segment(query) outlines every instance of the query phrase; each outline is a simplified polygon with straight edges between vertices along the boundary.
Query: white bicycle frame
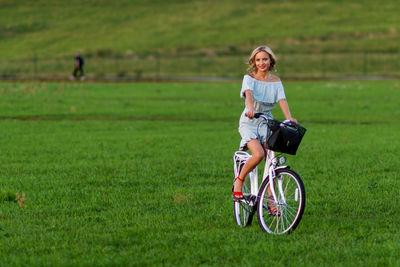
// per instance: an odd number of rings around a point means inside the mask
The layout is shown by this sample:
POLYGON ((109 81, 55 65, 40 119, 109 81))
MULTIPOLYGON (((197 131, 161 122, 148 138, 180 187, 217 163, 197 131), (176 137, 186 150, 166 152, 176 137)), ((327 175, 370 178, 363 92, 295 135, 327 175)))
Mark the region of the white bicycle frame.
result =
MULTIPOLYGON (((278 165, 278 160, 274 151, 268 150, 267 154, 265 158, 265 163, 264 170, 262 178, 262 183, 269 176, 269 182, 270 188, 274 201, 278 204, 278 199, 275 193, 275 183, 272 181, 275 177, 275 171, 278 169, 287 168, 287 166, 281 166, 277 167, 278 165)), ((245 163, 251 156, 250 154, 244 151, 236 151, 233 158, 234 162, 234 171, 235 177, 239 176, 240 169, 240 165, 245 163)), ((248 175, 250 182, 250 191, 251 195, 257 196, 259 191, 258 182, 258 167, 256 166, 248 175)), ((278 191, 280 192, 281 200, 280 204, 287 203, 283 193, 282 180, 278 178, 278 191)))

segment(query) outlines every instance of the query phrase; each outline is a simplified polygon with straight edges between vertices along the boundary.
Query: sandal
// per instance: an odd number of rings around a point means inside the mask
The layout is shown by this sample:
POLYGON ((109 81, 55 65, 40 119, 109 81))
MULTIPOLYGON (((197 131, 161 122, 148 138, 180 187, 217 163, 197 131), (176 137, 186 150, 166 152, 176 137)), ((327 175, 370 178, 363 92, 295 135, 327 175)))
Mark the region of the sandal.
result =
POLYGON ((268 197, 268 200, 270 200, 267 206, 268 210, 270 216, 279 216, 281 215, 280 211, 276 206, 274 203, 275 202, 273 197, 272 195, 268 197))
POLYGON ((244 200, 242 199, 244 199, 243 194, 242 192, 233 192, 233 196, 232 197, 234 201, 244 200))
MULTIPOLYGON (((233 196, 232 197, 234 201, 236 201, 244 199, 243 194, 242 192, 235 192, 234 189, 234 185, 232 187, 233 196)), ((235 180, 238 180, 242 182, 244 182, 244 179, 241 179, 239 176, 234 179, 234 183, 237 181, 235 180)))

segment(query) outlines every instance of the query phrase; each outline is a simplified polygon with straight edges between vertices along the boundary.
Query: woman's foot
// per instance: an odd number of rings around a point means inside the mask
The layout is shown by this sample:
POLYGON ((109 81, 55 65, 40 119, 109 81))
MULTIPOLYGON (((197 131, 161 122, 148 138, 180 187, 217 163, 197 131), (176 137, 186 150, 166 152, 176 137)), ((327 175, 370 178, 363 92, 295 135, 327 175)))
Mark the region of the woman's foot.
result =
POLYGON ((232 190, 233 192, 233 199, 235 200, 239 200, 243 199, 242 188, 242 184, 243 186, 244 179, 242 179, 238 176, 239 177, 235 178, 232 190))
POLYGON ((267 205, 270 217, 271 216, 280 216, 280 211, 278 207, 277 208, 276 204, 272 195, 268 196, 268 203, 267 205))

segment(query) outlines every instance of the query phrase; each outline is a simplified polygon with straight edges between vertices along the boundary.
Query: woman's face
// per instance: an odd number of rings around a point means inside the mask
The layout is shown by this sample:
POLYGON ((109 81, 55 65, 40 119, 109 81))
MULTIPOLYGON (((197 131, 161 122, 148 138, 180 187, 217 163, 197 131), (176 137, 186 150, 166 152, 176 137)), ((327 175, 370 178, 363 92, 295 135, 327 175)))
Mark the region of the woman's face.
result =
POLYGON ((269 70, 270 64, 271 63, 269 54, 264 51, 260 51, 262 52, 258 52, 255 56, 255 64, 257 68, 257 71, 260 71, 265 72, 269 70))

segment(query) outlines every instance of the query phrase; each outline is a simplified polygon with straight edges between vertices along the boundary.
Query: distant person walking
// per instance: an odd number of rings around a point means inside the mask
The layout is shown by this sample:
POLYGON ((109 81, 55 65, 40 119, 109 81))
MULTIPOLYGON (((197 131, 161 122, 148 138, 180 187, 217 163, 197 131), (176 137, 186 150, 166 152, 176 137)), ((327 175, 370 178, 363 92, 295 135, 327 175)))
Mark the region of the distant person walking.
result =
POLYGON ((84 60, 82 56, 81 56, 79 52, 77 52, 75 58, 75 62, 73 74, 72 79, 74 80, 78 78, 80 78, 80 80, 84 80, 85 79, 84 74, 83 65, 84 67, 84 60))

